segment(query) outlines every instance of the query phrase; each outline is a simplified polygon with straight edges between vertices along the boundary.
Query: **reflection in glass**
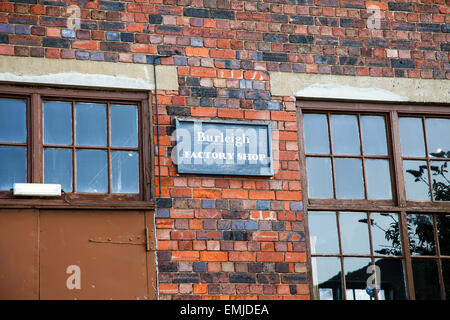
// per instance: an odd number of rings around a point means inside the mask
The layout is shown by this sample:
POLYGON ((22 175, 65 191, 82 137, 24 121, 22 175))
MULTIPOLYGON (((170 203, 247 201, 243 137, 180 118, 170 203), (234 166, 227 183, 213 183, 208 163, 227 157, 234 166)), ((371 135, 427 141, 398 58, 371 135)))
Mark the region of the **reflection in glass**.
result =
POLYGON ((327 115, 325 114, 304 114, 304 123, 305 143, 306 153, 330 154, 327 115))
POLYGON ((402 253, 400 231, 398 220, 398 215, 393 213, 371 213, 370 216, 371 225, 372 239, 374 254, 399 256, 403 254, 402 253))
POLYGON ((341 267, 339 258, 333 257, 313 257, 312 260, 313 282, 314 290, 316 294, 320 300, 343 300, 342 290, 341 271, 341 267))
POLYGON ((450 260, 448 259, 443 259, 442 262, 442 267, 443 279, 446 296, 446 300, 450 300, 450 260))
POLYGON ((121 151, 113 151, 111 160, 112 166, 112 193, 139 193, 139 152, 121 151))
POLYGON ((422 119, 420 118, 400 117, 399 120, 400 133, 402 154, 406 157, 425 157, 425 148, 423 130, 422 119))
POLYGON ((25 147, 16 147, 0 146, 0 190, 8 190, 12 189, 14 183, 27 183, 27 151, 25 147))
POLYGON ((133 105, 111 105, 111 145, 119 147, 138 147, 138 121, 137 106, 133 105))
POLYGON ((27 139, 26 118, 26 101, 18 99, 12 99, 0 98, 0 142, 25 143, 27 139))
POLYGON ((64 192, 72 192, 73 179, 72 156, 72 149, 52 148, 46 148, 44 151, 44 183, 50 183, 61 184, 61 187, 64 192))
POLYGON ((407 160, 403 161, 404 173, 405 184, 406 190, 407 200, 430 200, 429 180, 428 173, 428 168, 427 163, 423 161, 418 161, 407 160))
POLYGON ((386 137, 385 118, 382 116, 361 116, 361 126, 363 145, 364 155, 387 155, 387 142, 386 137))
POLYGON ((431 215, 419 214, 407 214, 408 231, 410 246, 410 250, 412 255, 435 255, 436 253, 433 224, 433 220, 431 215))
POLYGON ((380 275, 379 279, 381 280, 379 285, 378 298, 380 300, 406 300, 406 292, 402 260, 397 259, 379 258, 375 260, 375 265, 379 267, 380 275))
POLYGON ((333 154, 341 154, 360 155, 360 144, 358 124, 357 116, 353 115, 331 115, 330 119, 331 123, 332 138, 333 144, 333 154))
POLYGON ((434 201, 450 201, 450 184, 449 165, 449 161, 432 161, 430 164, 432 184, 433 196, 434 201))
POLYGON ((367 221, 367 213, 351 212, 340 212, 339 215, 340 230, 342 243, 342 249, 344 254, 370 254, 370 250, 369 235, 367 221))
POLYGON ((334 158, 335 169, 336 187, 337 198, 358 199, 364 199, 364 187, 362 171, 362 162, 360 159, 346 158, 334 158))
POLYGON ((333 182, 331 170, 331 163, 330 158, 307 157, 308 190, 309 198, 333 198, 333 182))
POLYGON ((44 143, 47 144, 68 145, 72 145, 72 104, 69 102, 45 101, 43 107, 43 116, 44 138, 44 143))
POLYGON ((310 236, 311 248, 311 253, 316 254, 339 254, 339 243, 337 231, 336 212, 313 212, 309 211, 308 214, 308 220, 310 236))
POLYGON ((346 292, 347 300, 374 300, 375 298, 370 295, 366 290, 368 277, 370 276, 367 272, 367 267, 372 264, 371 260, 368 258, 349 258, 345 257, 344 260, 344 269, 346 284, 346 292))
POLYGON ((413 278, 414 280, 415 298, 418 300, 432 300, 441 299, 439 280, 437 265, 436 260, 432 259, 412 259, 413 278))
POLYGON ((77 168, 76 172, 77 186, 77 192, 98 193, 108 193, 108 180, 107 157, 106 151, 98 150, 77 150, 76 153, 77 168))
POLYGON ((107 142, 107 138, 106 105, 102 104, 86 103, 76 103, 76 139, 77 145, 102 146, 106 146, 107 142))
POLYGON ((430 118, 425 119, 427 135, 428 151, 431 156, 439 157, 443 157, 450 158, 450 119, 430 118))
POLYGON ((384 160, 366 159, 365 164, 368 199, 392 199, 391 186, 391 182, 389 164, 388 160, 384 160))
POLYGON ((450 256, 450 240, 449 242, 450 236, 450 215, 437 215, 436 218, 440 251, 440 254, 443 255, 450 256))

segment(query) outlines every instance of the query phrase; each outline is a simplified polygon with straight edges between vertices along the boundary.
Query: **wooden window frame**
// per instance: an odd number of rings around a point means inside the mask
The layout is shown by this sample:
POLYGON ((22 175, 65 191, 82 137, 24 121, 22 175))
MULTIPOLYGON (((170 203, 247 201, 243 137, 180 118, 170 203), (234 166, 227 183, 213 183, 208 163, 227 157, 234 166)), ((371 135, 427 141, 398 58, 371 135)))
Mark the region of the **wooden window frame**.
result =
MULTIPOLYGON (((118 209, 123 208, 152 210, 155 206, 153 185, 152 142, 150 104, 148 92, 125 92, 109 91, 105 89, 99 90, 86 89, 82 90, 67 88, 43 87, 33 87, 2 85, 0 91, 2 97, 27 99, 27 179, 29 183, 43 183, 43 155, 44 149, 42 119, 43 111, 43 100, 64 101, 91 102, 107 104, 132 104, 138 106, 138 148, 131 148, 139 151, 139 173, 140 177, 139 188, 139 194, 87 193, 65 193, 60 197, 56 198, 22 197, 14 197, 11 191, 0 191, 0 207, 25 208, 29 207, 46 208, 87 208, 118 209)), ((115 147, 107 146, 106 148, 100 147, 86 147, 93 149, 104 149, 110 152, 115 147)), ((70 147, 78 150, 78 145, 70 147)), ((108 124, 107 129, 110 136, 110 129, 108 124)), ((111 192, 111 186, 109 182, 109 190, 111 192)), ((120 149, 130 149, 128 148, 116 148, 120 149)), ((109 117, 109 107, 107 113, 109 117)))
MULTIPOLYGON (((308 211, 328 211, 339 212, 344 211, 367 212, 376 212, 397 213, 399 217, 400 229, 404 267, 405 288, 407 299, 415 300, 415 296, 412 265, 412 259, 424 257, 420 256, 412 257, 409 246, 407 214, 433 214, 433 220, 437 214, 450 213, 450 202, 440 201, 410 201, 406 199, 406 189, 404 180, 403 161, 400 138, 399 121, 399 116, 440 117, 450 117, 450 104, 434 104, 428 105, 404 103, 393 104, 388 102, 384 103, 325 100, 297 100, 296 102, 298 131, 299 151, 302 190, 305 218, 306 251, 309 262, 314 255, 312 255, 309 241, 310 237, 308 225, 308 211), (303 122, 303 112, 312 113, 349 113, 386 114, 386 125, 388 149, 391 159, 392 203, 376 200, 367 200, 313 199, 308 198, 308 186, 306 166, 306 159, 303 122)), ((442 279, 441 257, 437 248, 437 255, 429 257, 438 261, 438 269, 440 277, 441 293, 442 298, 446 299, 442 279)), ((312 279, 312 265, 308 262, 307 269, 308 278, 312 279)), ((312 281, 309 282, 310 292, 314 293, 312 281)), ((437 228, 435 223, 433 228, 437 228)))

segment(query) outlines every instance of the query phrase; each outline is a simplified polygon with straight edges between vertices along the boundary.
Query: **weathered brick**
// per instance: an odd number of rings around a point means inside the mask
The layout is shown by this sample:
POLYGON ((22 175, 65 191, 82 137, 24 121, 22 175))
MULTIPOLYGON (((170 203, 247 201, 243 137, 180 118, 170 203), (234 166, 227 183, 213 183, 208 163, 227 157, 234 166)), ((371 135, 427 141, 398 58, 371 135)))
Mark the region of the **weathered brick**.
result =
POLYGON ((42 46, 46 47, 63 48, 69 48, 70 46, 69 40, 63 39, 53 38, 47 37, 43 37, 42 40, 42 46))
POLYGON ((412 12, 413 10, 413 3, 397 2, 388 2, 388 9, 391 11, 403 11, 412 12))

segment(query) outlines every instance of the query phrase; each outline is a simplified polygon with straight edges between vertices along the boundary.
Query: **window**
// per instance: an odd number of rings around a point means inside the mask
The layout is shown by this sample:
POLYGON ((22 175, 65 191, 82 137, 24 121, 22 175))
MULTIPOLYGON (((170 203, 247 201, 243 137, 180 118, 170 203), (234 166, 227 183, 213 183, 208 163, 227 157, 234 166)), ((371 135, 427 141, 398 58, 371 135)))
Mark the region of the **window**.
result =
POLYGON ((122 93, 62 90, 50 89, 33 89, 2 87, 0 92, 7 91, 0 98, 0 193, 3 198, 11 198, 11 190, 15 182, 58 183, 66 195, 77 195, 76 199, 93 197, 107 199, 134 200, 144 200, 144 195, 149 195, 148 188, 144 181, 144 173, 150 159, 148 153, 149 134, 148 121, 143 121, 144 115, 148 114, 147 94, 135 93, 122 93))
POLYGON ((297 101, 302 143, 300 150, 303 175, 303 196, 307 213, 306 217, 309 240, 308 249, 311 261, 312 288, 316 299, 381 300, 414 299, 450 299, 450 250, 447 245, 450 241, 450 176, 448 172, 448 162, 450 158, 450 109, 446 107, 401 106, 363 103, 334 103, 297 101))

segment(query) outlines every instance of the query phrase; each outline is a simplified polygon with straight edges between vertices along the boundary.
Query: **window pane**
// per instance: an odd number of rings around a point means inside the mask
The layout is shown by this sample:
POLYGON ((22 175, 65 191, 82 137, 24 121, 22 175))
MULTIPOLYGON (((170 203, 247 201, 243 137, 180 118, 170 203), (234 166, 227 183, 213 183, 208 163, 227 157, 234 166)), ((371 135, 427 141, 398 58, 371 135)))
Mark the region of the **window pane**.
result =
POLYGON ((333 144, 333 154, 341 154, 360 155, 360 143, 357 116, 351 115, 331 115, 330 121, 331 121, 332 138, 333 144))
POLYGON ((316 294, 320 300, 343 300, 342 290, 341 271, 341 267, 339 258, 331 257, 316 257, 312 259, 313 283, 316 294))
POLYGON ((346 284, 346 290, 347 300, 374 300, 375 298, 370 295, 366 289, 367 285, 367 281, 370 276, 371 275, 367 273, 367 269, 372 263, 369 258, 344 258, 344 268, 346 284))
POLYGON ((428 175, 428 170, 427 163, 422 161, 413 161, 409 160, 407 161, 403 161, 404 173, 405 184, 406 190, 407 200, 430 200, 429 180, 428 175))
POLYGON ((44 115, 43 119, 44 133, 44 144, 72 145, 72 105, 70 102, 66 102, 46 101, 44 104, 44 109, 43 111, 44 115))
POLYGON ((27 183, 27 151, 25 147, 12 147, 0 146, 0 190, 6 190, 8 191, 13 188, 14 183, 27 183))
POLYGON ((379 284, 378 299, 381 300, 405 300, 406 298, 405 282, 404 279, 403 264, 402 260, 396 259, 378 258, 380 259, 375 259, 375 265, 379 267, 379 280, 381 280, 379 284))
POLYGON ((329 141, 329 136, 327 118, 327 114, 304 114, 304 123, 305 143, 306 153, 330 154, 329 141))
POLYGON ((108 176, 107 155, 106 151, 96 150, 77 150, 76 154, 77 168, 76 174, 77 182, 77 192, 98 193, 108 193, 108 176))
POLYGON ((369 199, 392 199, 391 184, 389 161, 385 160, 365 159, 365 165, 367 184, 367 191, 369 199))
POLYGON ((139 152, 119 151, 113 151, 111 160, 112 164, 112 193, 139 193, 139 152))
POLYGON ((415 296, 417 300, 432 300, 441 299, 439 280, 438 273, 437 264, 435 260, 425 259, 412 259, 412 264, 414 284, 415 296))
POLYGON ((72 155, 72 149, 66 149, 46 148, 44 152, 44 183, 50 183, 61 184, 61 187, 64 192, 72 192, 73 180, 72 155))
POLYGON ((446 157, 450 158, 450 119, 429 118, 425 120, 426 124, 427 138, 428 146, 428 150, 431 156, 442 157, 446 157))
POLYGON ((339 215, 340 228, 342 244, 342 249, 344 254, 370 254, 370 250, 369 235, 367 221, 367 213, 349 212, 340 212, 339 215))
POLYGON ((77 145, 106 146, 107 142, 107 135, 106 108, 106 104, 80 103, 76 103, 76 139, 77 145))
POLYGON ((335 167, 336 189, 337 194, 337 198, 358 199, 364 199, 364 188, 362 170, 362 162, 360 159, 344 158, 335 158, 334 161, 335 167))
POLYGON ((446 259, 443 259, 442 261, 442 265, 443 279, 446 296, 446 300, 450 300, 450 260, 446 259))
POLYGON ((433 195, 433 199, 437 201, 450 201, 450 182, 449 165, 448 161, 434 161, 430 163, 432 183, 433 195))
POLYGON ((138 120, 137 107, 133 105, 111 105, 111 145, 119 147, 138 147, 138 120))
POLYGON ((4 142, 25 143, 27 139, 26 118, 26 101, 18 99, 10 99, 2 98, 0 101, 0 142, 4 142))
POLYGON ((308 191, 309 197, 314 198, 333 198, 333 182, 331 170, 331 163, 330 158, 324 158, 308 157, 307 160, 308 184, 308 191))
POLYGON ((437 226, 438 234, 440 249, 440 254, 450 256, 450 215, 437 215, 437 226))
POLYGON ((385 118, 381 116, 361 116, 361 128, 363 140, 363 144, 364 154, 369 155, 387 155, 387 142, 386 137, 385 118))
POLYGON ((370 215, 373 246, 374 254, 399 256, 402 255, 402 247, 399 224, 398 221, 398 215, 393 213, 371 213, 370 215))
POLYGON ((407 216, 408 230, 410 246, 410 250, 412 255, 435 255, 436 253, 434 237, 433 220, 431 215, 415 214, 408 214, 407 216))
POLYGON ((425 157, 425 146, 424 141, 422 119, 418 118, 400 117, 399 120, 400 133, 402 154, 406 157, 414 157, 416 156, 421 157, 425 157))
POLYGON ((337 231, 336 213, 332 212, 309 212, 308 215, 309 230, 310 234, 311 250, 312 254, 339 254, 339 243, 337 231))

